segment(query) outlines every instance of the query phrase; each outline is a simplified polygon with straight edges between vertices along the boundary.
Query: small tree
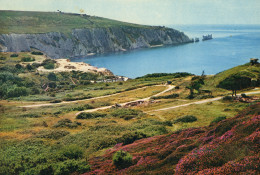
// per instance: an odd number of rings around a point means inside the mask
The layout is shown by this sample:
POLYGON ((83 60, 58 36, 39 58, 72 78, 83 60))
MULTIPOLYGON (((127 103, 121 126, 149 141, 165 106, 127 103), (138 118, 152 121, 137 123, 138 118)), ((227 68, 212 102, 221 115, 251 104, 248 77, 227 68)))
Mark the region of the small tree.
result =
POLYGON ((237 90, 241 90, 245 88, 247 88, 251 86, 251 79, 249 77, 245 77, 238 75, 235 75, 231 76, 227 78, 219 83, 218 87, 223 88, 228 90, 232 90, 232 96, 235 95, 236 97, 237 90))
POLYGON ((122 169, 120 168, 124 168, 129 167, 132 163, 132 156, 128 153, 122 150, 118 151, 113 155, 113 163, 116 167, 122 169))
POLYGON ((48 77, 48 79, 52 81, 56 81, 57 79, 56 75, 54 75, 56 74, 52 72, 50 73, 49 73, 47 77, 48 77))

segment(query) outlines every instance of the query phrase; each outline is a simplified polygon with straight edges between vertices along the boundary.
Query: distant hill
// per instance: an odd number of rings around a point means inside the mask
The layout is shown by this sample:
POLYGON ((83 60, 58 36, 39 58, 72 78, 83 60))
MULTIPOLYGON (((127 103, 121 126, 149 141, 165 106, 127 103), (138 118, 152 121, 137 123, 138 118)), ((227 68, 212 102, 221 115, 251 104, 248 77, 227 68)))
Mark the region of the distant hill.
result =
POLYGON ((50 32, 56 32, 71 33, 72 28, 73 29, 106 27, 104 28, 120 26, 133 27, 150 28, 154 28, 154 27, 123 22, 115 20, 99 17, 86 15, 86 14, 69 13, 57 12, 45 12, 23 11, 0 11, 0 24, 1 22, 0 34, 9 34, 13 33, 22 34, 45 33, 50 32))
POLYGON ((191 39, 183 33, 173 29, 159 26, 151 26, 134 24, 98 17, 81 14, 57 12, 36 12, 14 11, 0 11, 0 52, 16 52, 29 51, 33 48, 44 52, 49 56, 53 58, 70 57, 84 56, 91 54, 113 52, 131 50, 141 48, 148 48, 157 45, 173 45, 191 42, 191 39))

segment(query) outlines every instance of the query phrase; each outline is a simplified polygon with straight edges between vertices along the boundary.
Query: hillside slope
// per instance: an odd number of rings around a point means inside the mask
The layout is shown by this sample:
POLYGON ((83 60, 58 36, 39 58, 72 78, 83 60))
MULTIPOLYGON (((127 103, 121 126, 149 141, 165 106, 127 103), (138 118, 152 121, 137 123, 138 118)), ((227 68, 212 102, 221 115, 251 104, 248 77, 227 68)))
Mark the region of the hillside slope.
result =
POLYGON ((0 52, 14 52, 29 51, 34 48, 44 52, 49 56, 53 58, 70 57, 85 56, 91 53, 91 54, 113 52, 129 50, 141 48, 147 48, 156 45, 169 45, 187 43, 191 41, 185 34, 176 30, 170 28, 132 24, 103 18, 77 14, 52 12, 29 12, 7 11, 0 11, 0 22, 2 25, 0 31, 0 52))
POLYGON ((128 145, 119 144, 109 150, 102 156, 93 158, 89 160, 92 172, 85 173, 88 174, 175 174, 234 174, 244 173, 249 174, 256 174, 260 173, 260 160, 259 156, 260 146, 260 133, 259 129, 260 125, 260 113, 259 102, 258 104, 252 105, 234 118, 227 119, 211 125, 207 127, 196 128, 192 128, 176 132, 171 134, 158 136, 140 140, 128 145), (112 157, 115 152, 121 150, 129 152, 133 157, 133 161, 132 165, 124 169, 117 169, 112 162, 112 157))

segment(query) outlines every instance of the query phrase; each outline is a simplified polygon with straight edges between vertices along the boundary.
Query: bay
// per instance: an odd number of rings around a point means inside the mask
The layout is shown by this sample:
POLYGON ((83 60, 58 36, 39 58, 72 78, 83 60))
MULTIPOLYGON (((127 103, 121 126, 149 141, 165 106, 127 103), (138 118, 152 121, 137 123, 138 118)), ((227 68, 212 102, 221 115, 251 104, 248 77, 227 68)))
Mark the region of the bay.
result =
POLYGON ((161 73, 188 72, 200 75, 204 69, 206 74, 214 74, 238 65, 248 63, 250 58, 256 57, 260 57, 260 25, 170 25, 169 27, 182 31, 190 37, 200 37, 200 42, 196 43, 192 43, 175 46, 169 46, 136 50, 124 52, 114 53, 76 58, 72 58, 71 61, 78 62, 85 62, 97 67, 104 67, 112 71, 116 75, 120 75, 132 78, 134 78, 145 75, 149 73, 161 73), (212 40, 205 41, 201 41, 202 35, 206 35, 210 34, 214 35, 212 40))

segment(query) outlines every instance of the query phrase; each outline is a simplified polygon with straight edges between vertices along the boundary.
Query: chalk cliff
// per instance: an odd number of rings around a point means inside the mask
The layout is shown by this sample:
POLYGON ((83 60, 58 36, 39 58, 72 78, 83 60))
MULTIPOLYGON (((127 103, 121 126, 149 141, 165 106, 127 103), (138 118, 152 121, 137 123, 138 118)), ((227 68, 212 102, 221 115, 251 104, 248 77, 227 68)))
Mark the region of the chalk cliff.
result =
POLYGON ((60 32, 53 32, 34 34, 0 34, 0 52, 12 52, 31 51, 31 47, 37 49, 45 53, 52 58, 58 58, 71 57, 86 56, 87 54, 94 53, 98 54, 103 53, 137 49, 140 48, 147 48, 156 45, 171 45, 187 43, 192 41, 185 34, 174 29, 162 27, 155 27, 149 28, 117 26, 118 27, 98 28, 93 28, 73 29, 71 33, 66 35, 60 32))

